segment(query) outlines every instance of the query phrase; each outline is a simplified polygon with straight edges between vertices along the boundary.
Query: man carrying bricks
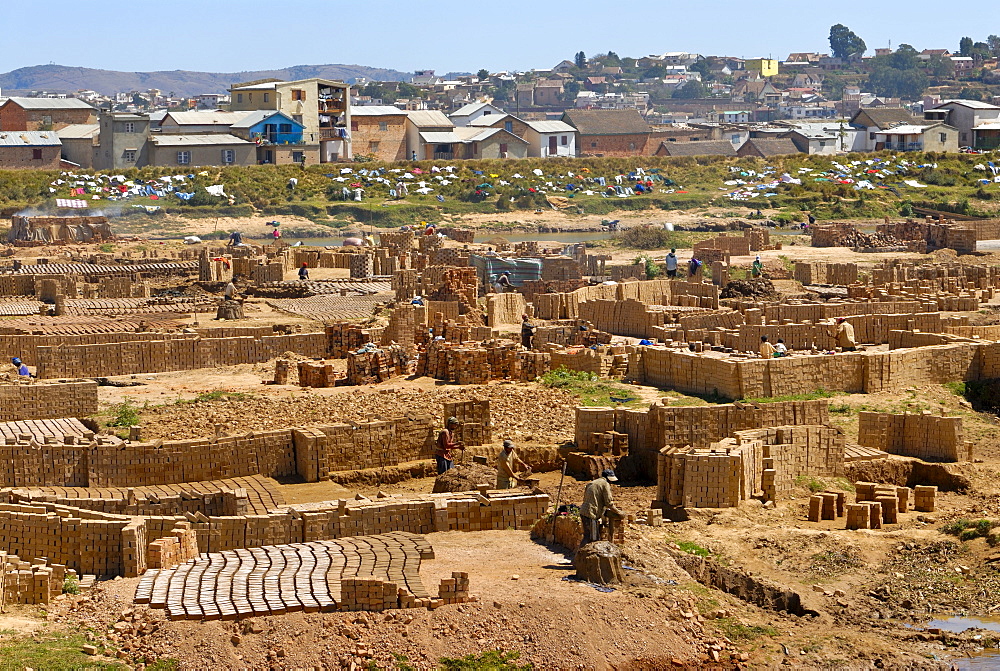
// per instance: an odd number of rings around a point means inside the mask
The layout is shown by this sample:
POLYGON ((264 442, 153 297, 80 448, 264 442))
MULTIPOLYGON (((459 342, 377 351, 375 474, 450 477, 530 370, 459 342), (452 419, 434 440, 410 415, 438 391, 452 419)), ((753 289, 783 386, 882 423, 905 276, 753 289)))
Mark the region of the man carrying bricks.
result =
POLYGON ((530 471, 530 467, 517 456, 514 451, 514 443, 510 440, 504 440, 502 449, 497 458, 497 470, 496 489, 512 489, 517 478, 514 469, 515 463, 519 464, 522 471, 530 471))
POLYGON ((581 545, 600 540, 600 522, 607 512, 620 517, 623 515, 613 503, 613 497, 610 483, 617 482, 617 477, 612 469, 606 469, 602 471, 601 477, 587 484, 580 510, 581 520, 583 527, 583 538, 581 545))
POLYGON ((437 467, 437 474, 442 474, 453 467, 454 463, 454 450, 464 450, 464 446, 460 443, 454 441, 453 430, 458 427, 459 423, 457 417, 449 417, 446 423, 446 428, 439 433, 437 440, 437 448, 435 456, 437 467))

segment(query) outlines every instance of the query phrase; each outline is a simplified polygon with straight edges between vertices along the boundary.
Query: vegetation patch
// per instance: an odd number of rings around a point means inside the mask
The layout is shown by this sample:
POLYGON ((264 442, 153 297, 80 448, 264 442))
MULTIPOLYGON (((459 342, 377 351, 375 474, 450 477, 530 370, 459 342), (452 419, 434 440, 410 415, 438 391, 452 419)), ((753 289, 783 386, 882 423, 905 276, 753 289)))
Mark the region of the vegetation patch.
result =
POLYGON ((583 406, 608 406, 621 405, 626 407, 641 404, 641 400, 634 396, 634 391, 627 386, 619 383, 603 380, 597 375, 589 372, 568 370, 564 365, 556 369, 548 372, 538 378, 539 383, 551 388, 564 390, 578 397, 583 406))

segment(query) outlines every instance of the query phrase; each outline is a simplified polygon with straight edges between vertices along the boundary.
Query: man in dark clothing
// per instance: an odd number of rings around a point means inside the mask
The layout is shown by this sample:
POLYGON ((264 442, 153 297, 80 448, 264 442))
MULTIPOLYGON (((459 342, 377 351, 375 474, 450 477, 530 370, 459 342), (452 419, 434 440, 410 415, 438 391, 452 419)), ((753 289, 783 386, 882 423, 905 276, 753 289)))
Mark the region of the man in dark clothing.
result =
POLYGON ((521 333, 521 340, 522 346, 526 349, 531 350, 533 346, 533 339, 536 327, 531 323, 527 314, 522 314, 521 333))
POLYGON ((303 263, 298 272, 298 276, 299 280, 309 280, 309 271, 307 265, 307 263, 303 263))

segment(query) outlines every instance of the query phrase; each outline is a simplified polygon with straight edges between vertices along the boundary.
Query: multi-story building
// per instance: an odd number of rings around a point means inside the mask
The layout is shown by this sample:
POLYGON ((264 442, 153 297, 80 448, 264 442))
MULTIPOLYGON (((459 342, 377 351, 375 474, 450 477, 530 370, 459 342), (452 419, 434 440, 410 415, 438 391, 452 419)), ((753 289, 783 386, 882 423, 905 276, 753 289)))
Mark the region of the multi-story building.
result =
POLYGON ((148 115, 131 113, 103 113, 99 119, 99 146, 95 152, 93 165, 95 169, 104 170, 140 167, 149 164, 148 141, 152 124, 148 115))
POLYGON ((71 98, 56 99, 48 98, 32 98, 10 97, 0 107, 0 130, 5 131, 46 130, 58 130, 69 125, 95 123, 97 110, 82 100, 71 98))
POLYGON ((236 84, 230 88, 230 110, 235 111, 279 110, 303 125, 305 135, 317 137, 320 145, 319 162, 332 162, 350 160, 352 156, 350 129, 351 125, 350 88, 346 83, 316 78, 291 81, 269 80, 236 84))

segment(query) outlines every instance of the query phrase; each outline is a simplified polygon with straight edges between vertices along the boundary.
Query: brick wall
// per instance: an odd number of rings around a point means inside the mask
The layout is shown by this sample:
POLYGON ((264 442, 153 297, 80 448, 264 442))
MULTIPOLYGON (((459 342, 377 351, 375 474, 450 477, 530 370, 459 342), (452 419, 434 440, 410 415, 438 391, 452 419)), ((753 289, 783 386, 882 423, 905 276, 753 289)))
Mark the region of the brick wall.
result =
POLYGON ((41 146, 37 147, 27 146, 6 146, 0 147, 0 169, 10 170, 15 169, 46 170, 60 170, 61 146, 55 146, 41 146), (41 158, 35 158, 35 150, 41 152, 41 158))
MULTIPOLYGON (((379 161, 390 162, 403 160, 407 158, 406 152, 405 113, 398 116, 352 116, 352 126, 356 126, 356 130, 351 130, 352 140, 352 148, 355 155, 365 155, 374 154, 379 161), (380 123, 386 123, 387 130, 380 130, 380 123), (377 148, 372 147, 372 143, 377 143, 377 148)), ((393 183, 389 188, 395 188, 393 183)))
POLYGON ((84 417, 96 413, 98 408, 97 383, 93 381, 81 381, 23 384, 10 384, 0 385, 0 421, 15 421, 27 419, 47 419, 67 417, 84 417))
POLYGON ((648 139, 648 133, 640 134, 590 135, 582 135, 578 137, 578 151, 581 156, 625 157, 645 155, 646 144, 648 139))

